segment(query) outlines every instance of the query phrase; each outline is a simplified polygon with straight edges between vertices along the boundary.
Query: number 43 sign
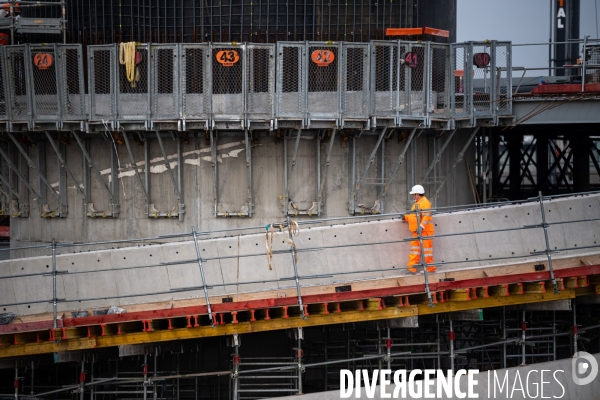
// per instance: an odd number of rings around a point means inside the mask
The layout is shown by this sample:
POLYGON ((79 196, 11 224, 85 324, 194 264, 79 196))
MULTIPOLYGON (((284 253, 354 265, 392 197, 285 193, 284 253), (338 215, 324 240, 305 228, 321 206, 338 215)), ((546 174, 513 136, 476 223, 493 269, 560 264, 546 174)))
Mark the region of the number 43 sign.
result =
POLYGON ((225 67, 230 67, 237 63, 239 60, 239 54, 236 50, 232 50, 228 49, 229 50, 222 50, 216 53, 216 60, 225 67))

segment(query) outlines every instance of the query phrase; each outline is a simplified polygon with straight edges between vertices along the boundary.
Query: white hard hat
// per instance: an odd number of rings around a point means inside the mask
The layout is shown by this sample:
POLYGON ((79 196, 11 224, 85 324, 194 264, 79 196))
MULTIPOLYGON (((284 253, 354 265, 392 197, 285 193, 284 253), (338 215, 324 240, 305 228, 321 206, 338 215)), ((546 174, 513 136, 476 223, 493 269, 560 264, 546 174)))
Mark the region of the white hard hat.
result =
POLYGON ((411 195, 416 194, 421 194, 421 195, 425 193, 424 187, 420 185, 416 185, 414 186, 413 186, 411 191, 410 192, 411 195))

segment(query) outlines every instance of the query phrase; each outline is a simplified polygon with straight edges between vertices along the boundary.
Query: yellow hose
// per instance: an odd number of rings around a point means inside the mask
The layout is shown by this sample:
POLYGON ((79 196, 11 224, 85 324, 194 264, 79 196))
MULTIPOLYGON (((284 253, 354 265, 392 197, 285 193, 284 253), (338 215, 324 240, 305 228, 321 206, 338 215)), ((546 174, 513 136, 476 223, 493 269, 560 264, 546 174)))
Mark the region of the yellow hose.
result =
POLYGON ((126 77, 132 88, 136 87, 137 83, 140 79, 140 74, 135 62, 136 56, 136 42, 128 42, 124 43, 120 43, 119 52, 119 61, 121 65, 125 65, 126 73, 126 77))

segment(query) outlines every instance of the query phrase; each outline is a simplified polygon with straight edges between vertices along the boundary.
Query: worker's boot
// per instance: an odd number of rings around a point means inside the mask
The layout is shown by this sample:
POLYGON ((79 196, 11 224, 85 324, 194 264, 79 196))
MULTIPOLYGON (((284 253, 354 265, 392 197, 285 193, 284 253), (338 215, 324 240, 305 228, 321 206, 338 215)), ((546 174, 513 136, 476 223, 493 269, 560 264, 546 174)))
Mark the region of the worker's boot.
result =
POLYGON ((435 273, 436 271, 436 267, 434 266, 431 266, 427 267, 427 272, 430 273, 435 273))
POLYGON ((409 273, 413 274, 417 274, 417 270, 418 269, 414 268, 409 267, 409 268, 406 269, 410 272, 409 273))

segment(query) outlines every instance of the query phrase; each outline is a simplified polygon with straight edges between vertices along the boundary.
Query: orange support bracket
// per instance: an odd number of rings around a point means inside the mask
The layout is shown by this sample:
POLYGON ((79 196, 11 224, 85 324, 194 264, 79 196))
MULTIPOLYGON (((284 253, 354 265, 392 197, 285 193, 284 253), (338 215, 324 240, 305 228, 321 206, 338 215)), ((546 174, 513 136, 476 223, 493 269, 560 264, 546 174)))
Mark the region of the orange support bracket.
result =
POLYGON ((405 36, 422 35, 423 33, 423 28, 386 28, 385 32, 386 36, 405 36))
POLYGON ((449 31, 447 30, 438 29, 436 28, 424 27, 423 30, 423 34, 441 37, 448 38, 449 38, 449 31))

